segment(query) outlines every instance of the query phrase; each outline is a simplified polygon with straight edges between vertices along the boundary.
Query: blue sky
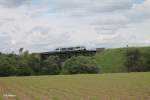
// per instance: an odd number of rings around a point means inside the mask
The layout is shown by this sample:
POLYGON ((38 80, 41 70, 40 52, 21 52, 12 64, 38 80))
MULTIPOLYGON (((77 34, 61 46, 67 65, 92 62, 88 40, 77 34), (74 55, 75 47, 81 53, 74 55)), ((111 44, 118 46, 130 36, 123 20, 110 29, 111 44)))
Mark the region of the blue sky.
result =
POLYGON ((92 48, 103 47, 109 48, 122 47, 126 46, 127 44, 130 46, 145 46, 150 44, 150 28, 147 26, 150 26, 150 0, 0 0, 0 52, 10 52, 14 51, 17 52, 19 48, 23 47, 24 48, 32 52, 37 52, 48 51, 53 50, 58 47, 79 46, 85 46, 90 49, 92 48))
POLYGON ((141 3, 145 2, 143 1, 145 0, 134 0, 134 2, 141 3))

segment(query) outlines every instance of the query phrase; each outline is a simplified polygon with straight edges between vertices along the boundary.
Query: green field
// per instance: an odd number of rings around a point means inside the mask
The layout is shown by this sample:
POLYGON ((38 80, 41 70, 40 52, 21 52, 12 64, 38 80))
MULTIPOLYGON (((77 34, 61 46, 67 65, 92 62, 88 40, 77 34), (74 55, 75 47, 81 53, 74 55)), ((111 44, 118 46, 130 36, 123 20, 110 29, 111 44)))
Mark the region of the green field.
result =
MULTIPOLYGON (((127 70, 125 66, 126 56, 127 48, 118 48, 116 49, 106 49, 103 51, 99 53, 97 53, 95 57, 98 64, 101 68, 101 72, 104 73, 111 73, 122 72, 126 72, 127 70)), ((150 47, 135 47, 142 52, 148 52, 150 51, 150 47)), ((128 48, 128 50, 129 50, 134 48, 128 48)))
POLYGON ((0 80, 0 99, 3 100, 7 100, 9 99, 4 99, 3 94, 12 94, 17 96, 12 98, 8 100, 150 100, 150 72, 144 72, 142 73, 116 73, 112 74, 82 75, 68 75, 48 76, 42 76, 22 77, 1 77, 0 80))
POLYGON ((124 49, 107 49, 102 52, 98 53, 97 53, 95 57, 98 64, 101 68, 101 72, 103 73, 107 73, 122 72, 126 72, 126 67, 124 66, 125 60, 125 54, 126 50, 124 49))

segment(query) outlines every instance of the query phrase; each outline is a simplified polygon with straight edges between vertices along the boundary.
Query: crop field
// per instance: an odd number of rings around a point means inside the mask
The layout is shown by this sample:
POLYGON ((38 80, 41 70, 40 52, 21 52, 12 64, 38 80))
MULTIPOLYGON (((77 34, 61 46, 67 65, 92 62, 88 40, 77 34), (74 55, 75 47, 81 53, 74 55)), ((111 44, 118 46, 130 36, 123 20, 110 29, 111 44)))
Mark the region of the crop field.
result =
POLYGON ((79 75, 68 75, 48 76, 42 76, 22 77, 1 77, 0 80, 0 100, 150 100, 150 72, 144 72, 146 73, 141 72, 143 73, 117 73, 109 74, 79 75))

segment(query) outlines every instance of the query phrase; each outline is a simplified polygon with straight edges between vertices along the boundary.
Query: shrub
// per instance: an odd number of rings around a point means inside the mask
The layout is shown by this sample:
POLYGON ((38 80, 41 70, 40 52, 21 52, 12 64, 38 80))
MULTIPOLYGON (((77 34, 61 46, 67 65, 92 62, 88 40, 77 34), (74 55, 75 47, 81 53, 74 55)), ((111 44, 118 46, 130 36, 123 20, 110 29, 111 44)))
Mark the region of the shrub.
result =
POLYGON ((127 64, 125 64, 128 69, 129 72, 139 72, 150 71, 150 53, 148 52, 144 52, 144 53, 137 49, 132 49, 134 48, 128 50, 126 58, 127 58, 126 63, 127 64))
POLYGON ((56 75, 60 73, 61 69, 59 62, 60 61, 58 57, 56 56, 50 56, 49 58, 43 61, 42 68, 41 67, 42 71, 42 74, 51 75, 56 75))
POLYGON ((0 76, 11 76, 15 74, 15 66, 13 66, 13 63, 12 63, 10 58, 6 57, 0 57, 0 76))
POLYGON ((97 64, 96 63, 96 62, 93 58, 89 57, 81 56, 77 56, 79 57, 73 57, 65 61, 64 68, 63 69, 63 73, 68 74, 73 74, 88 73, 90 74, 95 73, 99 73, 100 70, 97 64))
POLYGON ((18 59, 16 69, 16 75, 21 76, 28 76, 33 75, 33 69, 32 71, 30 64, 29 66, 30 59, 30 55, 26 53, 21 54, 23 55, 19 55, 17 61, 18 59))
POLYGON ((33 72, 32 74, 36 75, 40 75, 41 71, 41 63, 40 59, 32 55, 28 55, 28 57, 26 57, 28 66, 30 67, 33 72))
POLYGON ((21 76, 29 76, 33 74, 33 73, 32 69, 28 66, 28 64, 22 61, 21 60, 18 64, 17 68, 16 69, 16 75, 21 76))
POLYGON ((140 70, 138 69, 139 65, 138 67, 139 63, 139 60, 141 55, 139 50, 137 49, 131 48, 133 49, 129 49, 127 52, 126 56, 127 60, 126 58, 126 64, 125 64, 129 72, 136 71, 140 70))
POLYGON ((143 72, 150 71, 150 53, 148 52, 146 53, 141 53, 140 60, 139 58, 138 65, 138 71, 142 72, 141 71, 143 72))

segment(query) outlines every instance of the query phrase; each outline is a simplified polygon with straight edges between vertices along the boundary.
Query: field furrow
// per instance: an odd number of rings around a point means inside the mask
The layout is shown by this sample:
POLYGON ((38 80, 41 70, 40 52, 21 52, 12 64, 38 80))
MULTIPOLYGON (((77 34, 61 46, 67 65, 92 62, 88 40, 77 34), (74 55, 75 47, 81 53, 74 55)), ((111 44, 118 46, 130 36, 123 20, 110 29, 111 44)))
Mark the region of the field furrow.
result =
POLYGON ((0 78, 0 100, 5 100, 3 95, 9 93, 7 94, 11 94, 16 95, 15 100, 150 100, 150 72, 147 72, 143 73, 120 73, 112 74, 82 75, 68 75, 48 76, 42 76, 22 77, 4 77, 0 78))

